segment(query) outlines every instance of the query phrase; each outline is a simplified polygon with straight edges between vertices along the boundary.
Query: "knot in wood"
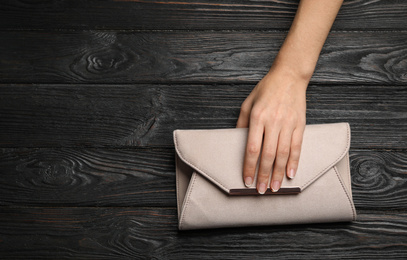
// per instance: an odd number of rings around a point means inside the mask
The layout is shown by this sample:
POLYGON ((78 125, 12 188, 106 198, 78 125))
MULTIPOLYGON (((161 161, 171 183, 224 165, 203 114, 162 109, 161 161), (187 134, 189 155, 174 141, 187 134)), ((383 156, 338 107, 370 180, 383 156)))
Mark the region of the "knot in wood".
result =
POLYGON ((113 73, 126 69, 130 64, 129 60, 129 56, 123 51, 117 48, 107 48, 91 54, 87 58, 87 71, 94 74, 98 74, 113 73))
POLYGON ((382 165, 381 165, 376 161, 368 160, 370 161, 365 161, 360 164, 359 169, 359 174, 364 176, 366 178, 374 178, 382 172, 382 165))
POLYGON ((62 186, 69 185, 73 182, 74 182, 72 173, 72 169, 71 167, 60 162, 53 163, 45 162, 41 162, 40 165, 41 167, 39 171, 39 179, 40 177, 42 183, 46 185, 55 186, 62 186))

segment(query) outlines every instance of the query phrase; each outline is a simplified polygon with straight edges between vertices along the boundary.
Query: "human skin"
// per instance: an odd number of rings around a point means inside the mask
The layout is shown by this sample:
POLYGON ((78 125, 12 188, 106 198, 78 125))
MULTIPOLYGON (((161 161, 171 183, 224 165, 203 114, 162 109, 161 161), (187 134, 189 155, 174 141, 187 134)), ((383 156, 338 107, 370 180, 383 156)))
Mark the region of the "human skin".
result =
POLYGON ((338 12, 344 0, 301 0, 293 22, 285 40, 269 71, 255 87, 250 94, 242 104, 237 124, 239 128, 249 128, 243 167, 243 181, 247 187, 251 186, 255 178, 255 173, 258 161, 260 159, 256 188, 260 194, 264 194, 269 184, 273 192, 277 192, 280 188, 285 173, 290 178, 294 178, 298 167, 304 130, 306 122, 306 90, 315 68, 319 55, 338 12), (271 181, 268 185, 271 173, 271 181))

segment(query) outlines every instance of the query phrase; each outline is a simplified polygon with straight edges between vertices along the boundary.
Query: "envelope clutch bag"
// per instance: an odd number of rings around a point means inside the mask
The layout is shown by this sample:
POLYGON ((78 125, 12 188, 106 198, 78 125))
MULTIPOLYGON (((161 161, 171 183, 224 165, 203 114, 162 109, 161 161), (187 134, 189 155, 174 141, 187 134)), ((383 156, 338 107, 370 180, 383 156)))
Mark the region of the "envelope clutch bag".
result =
POLYGON ((294 179, 284 178, 281 188, 278 192, 274 193, 269 190, 263 196, 257 193, 254 182, 253 187, 245 187, 242 175, 244 158, 248 129, 242 128, 202 130, 174 130, 174 139, 176 154, 176 186, 179 230, 211 228, 269 225, 278 225, 351 221, 356 219, 356 213, 352 197, 349 160, 350 130, 348 123, 336 123, 333 124, 307 125, 304 132, 300 161, 296 175, 294 179))

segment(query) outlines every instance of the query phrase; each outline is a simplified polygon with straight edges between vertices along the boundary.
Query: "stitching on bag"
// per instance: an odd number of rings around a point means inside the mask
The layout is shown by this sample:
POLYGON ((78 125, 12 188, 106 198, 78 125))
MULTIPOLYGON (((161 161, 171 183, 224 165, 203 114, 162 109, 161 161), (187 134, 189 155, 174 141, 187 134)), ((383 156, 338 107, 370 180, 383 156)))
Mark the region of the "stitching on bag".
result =
MULTIPOLYGON (((346 160, 347 164, 347 169, 350 169, 350 158, 348 155, 348 160, 346 160)), ((350 174, 346 177, 348 177, 348 183, 352 184, 351 183, 351 178, 350 174)))
POLYGON ((301 185, 301 189, 305 189, 307 186, 318 178, 325 172, 330 168, 332 168, 339 160, 341 158, 347 153, 350 146, 350 132, 349 125, 347 125, 347 145, 343 153, 331 164, 319 173, 317 175, 302 186, 301 185))
POLYGON ((186 202, 184 206, 183 205, 182 215, 180 219, 180 229, 182 229, 183 223, 186 213, 190 200, 190 197, 195 183, 197 178, 195 173, 195 175, 193 175, 193 179, 191 185, 192 186, 188 189, 188 193, 186 197, 186 202))
POLYGON ((220 182, 215 178, 209 175, 208 174, 206 170, 203 170, 199 167, 193 164, 188 160, 186 159, 178 148, 177 134, 174 134, 174 136, 175 148, 178 154, 183 160, 185 162, 191 167, 196 169, 201 172, 205 174, 205 177, 216 183, 222 187, 225 191, 229 192, 229 189, 226 187, 220 182))
MULTIPOLYGON (((180 207, 182 207, 182 205, 180 205, 179 187, 179 179, 176 174, 176 183, 177 199, 177 210, 179 214, 180 210, 180 207)), ((177 173, 178 160, 177 156, 175 157, 176 161, 176 171, 177 173)))
POLYGON ((343 183, 336 168, 337 167, 333 167, 334 170, 342 187, 342 188, 348 199, 349 204, 352 212, 353 218, 354 221, 356 218, 356 214, 354 208, 353 206, 352 208, 352 204, 353 204, 350 198, 348 193, 345 188, 343 183))

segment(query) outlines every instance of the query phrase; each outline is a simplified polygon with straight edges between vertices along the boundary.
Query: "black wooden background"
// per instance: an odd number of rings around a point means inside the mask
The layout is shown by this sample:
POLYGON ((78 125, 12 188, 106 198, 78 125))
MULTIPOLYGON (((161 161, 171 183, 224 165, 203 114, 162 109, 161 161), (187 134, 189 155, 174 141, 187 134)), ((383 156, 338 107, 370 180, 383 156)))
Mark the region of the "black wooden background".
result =
POLYGON ((385 0, 351 0, 345 1, 322 52, 307 93, 307 123, 349 122, 353 131, 350 156, 354 198, 359 218, 355 223, 343 223, 211 230, 179 232, 177 228, 174 161, 172 130, 179 128, 223 128, 235 126, 241 103, 267 71, 283 41, 295 13, 299 1, 198 0, 163 1, 147 0, 1 0, 0 8, 0 258, 10 258, 157 259, 291 259, 407 258, 407 1, 385 0))

